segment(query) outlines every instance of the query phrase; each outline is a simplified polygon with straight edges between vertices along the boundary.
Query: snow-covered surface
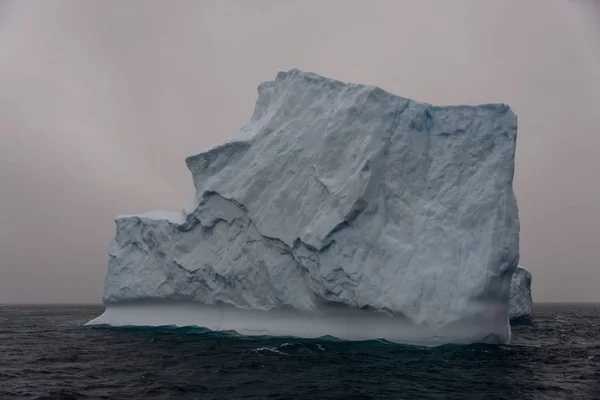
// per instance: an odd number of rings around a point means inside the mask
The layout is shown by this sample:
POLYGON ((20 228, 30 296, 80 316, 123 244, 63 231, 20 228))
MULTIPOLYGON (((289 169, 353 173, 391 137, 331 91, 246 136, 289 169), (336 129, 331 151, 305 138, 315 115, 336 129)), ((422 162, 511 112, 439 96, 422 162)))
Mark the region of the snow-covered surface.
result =
POLYGON ((532 305, 531 286, 532 276, 530 272, 521 266, 519 266, 514 272, 511 284, 510 305, 509 316, 511 320, 530 317, 532 312, 532 305))
POLYGON ((139 214, 126 214, 120 215, 115 218, 115 221, 122 219, 140 218, 154 220, 165 220, 170 222, 173 224, 181 224, 185 223, 187 216, 195 211, 199 204, 199 200, 196 195, 181 211, 156 210, 147 213, 139 214))
POLYGON ((142 214, 124 215, 120 215, 115 218, 116 220, 123 219, 128 219, 136 217, 149 219, 156 220, 166 220, 170 222, 175 224, 179 224, 184 222, 187 215, 184 211, 178 212, 162 210, 157 210, 142 214))
MULTIPOLYGON (((205 326, 212 320, 207 310, 224 309, 224 327, 239 330, 256 328, 248 320, 260 320, 262 329, 275 334, 295 334, 287 315, 316 322, 313 327, 299 330, 296 335, 307 335, 307 330, 342 337, 345 331, 401 342, 427 344, 443 342, 507 342, 510 338, 508 309, 511 275, 519 261, 519 225, 516 201, 512 187, 517 124, 515 115, 504 105, 437 107, 396 96, 374 87, 345 83, 295 70, 279 73, 274 81, 261 84, 254 114, 233 140, 185 159, 197 190, 194 211, 188 206, 184 220, 135 216, 116 219, 117 233, 110 247, 110 258, 103 299, 109 308, 95 323, 122 324, 123 320, 146 325, 141 315, 148 305, 140 300, 158 300, 163 308, 185 300, 196 316, 185 324, 205 326), (378 318, 392 318, 386 328, 359 321, 372 314, 378 318), (335 318, 337 314, 356 313, 357 318, 335 318), (126 317, 129 300, 136 312, 126 317), (256 319, 256 312, 264 312, 270 316, 256 319), (254 316, 248 319, 238 316, 242 313, 254 316)), ((171 324, 176 315, 169 311, 160 324, 171 324)))

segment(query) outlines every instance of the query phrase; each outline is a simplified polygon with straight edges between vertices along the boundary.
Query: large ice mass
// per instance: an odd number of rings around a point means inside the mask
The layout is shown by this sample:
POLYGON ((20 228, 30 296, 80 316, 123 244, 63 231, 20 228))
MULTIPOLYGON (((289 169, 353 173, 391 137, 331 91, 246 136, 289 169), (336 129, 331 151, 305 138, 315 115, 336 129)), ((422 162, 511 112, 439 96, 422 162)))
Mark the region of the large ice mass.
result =
POLYGON ((510 341, 509 300, 511 277, 519 262, 519 218, 512 186, 517 127, 516 118, 508 106, 500 104, 438 107, 394 95, 376 87, 346 83, 293 69, 278 74, 275 80, 261 84, 253 116, 233 140, 185 159, 196 189, 196 199, 182 213, 157 213, 117 217, 116 236, 110 245, 110 257, 104 292, 105 313, 90 323, 121 325, 189 325, 241 333, 317 337, 326 335, 355 340, 382 338, 398 342, 428 345, 481 342, 504 343, 510 341))
POLYGON ((509 319, 514 320, 521 319, 530 317, 532 313, 532 301, 531 288, 532 276, 530 272, 521 266, 518 267, 513 274, 511 283, 510 296, 509 319))

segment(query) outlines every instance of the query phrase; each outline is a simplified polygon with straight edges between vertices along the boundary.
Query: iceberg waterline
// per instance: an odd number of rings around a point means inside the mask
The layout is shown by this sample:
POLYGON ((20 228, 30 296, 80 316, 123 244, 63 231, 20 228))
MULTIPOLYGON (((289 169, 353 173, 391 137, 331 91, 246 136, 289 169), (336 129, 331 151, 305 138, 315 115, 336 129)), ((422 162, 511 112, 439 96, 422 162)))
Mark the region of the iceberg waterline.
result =
POLYGON ((181 215, 161 214, 118 217, 116 235, 109 248, 110 258, 103 299, 108 311, 93 323, 142 324, 140 301, 160 301, 163 307, 184 301, 199 325, 209 328, 217 312, 222 326, 241 332, 259 327, 275 335, 311 336, 311 332, 343 338, 383 338, 393 341, 418 344, 489 342, 506 343, 511 339, 508 312, 511 277, 519 262, 519 225, 516 201, 512 188, 517 119, 506 105, 437 107, 399 97, 375 87, 344 83, 299 70, 279 73, 274 81, 261 84, 254 114, 234 140, 185 159, 196 187, 196 200, 181 215))
MULTIPOLYGON (((289 309, 279 309, 272 312, 263 312, 256 310, 245 310, 222 304, 208 306, 194 302, 143 300, 110 304, 103 315, 89 322, 88 325, 141 326, 170 326, 206 328, 215 331, 234 331, 243 335, 266 335, 295 336, 307 338, 315 338, 331 336, 353 340, 364 340, 387 337, 397 329, 409 330, 412 336, 429 334, 425 332, 419 332, 414 325, 401 320, 393 320, 387 315, 352 309, 331 309, 329 314, 317 315, 297 312, 289 309)), ((532 312, 531 283, 531 273, 520 265, 515 271, 512 276, 509 315, 511 321, 530 317, 532 312)), ((431 336, 427 341, 428 345, 445 344, 431 336)), ((425 336, 421 336, 414 344, 422 344, 425 336)), ((404 344, 412 344, 406 340, 404 344)))

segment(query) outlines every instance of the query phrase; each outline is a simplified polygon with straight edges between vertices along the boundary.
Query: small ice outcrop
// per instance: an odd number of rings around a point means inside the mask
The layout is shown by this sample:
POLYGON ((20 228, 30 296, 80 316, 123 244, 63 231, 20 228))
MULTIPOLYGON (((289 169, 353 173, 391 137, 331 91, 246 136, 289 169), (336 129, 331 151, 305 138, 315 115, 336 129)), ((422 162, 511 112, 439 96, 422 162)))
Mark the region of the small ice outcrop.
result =
POLYGON ((391 341, 428 345, 481 342, 506 343, 511 339, 508 312, 511 277, 519 261, 519 218, 512 186, 517 126, 516 117, 506 104, 438 107, 400 97, 376 87, 345 83, 302 71, 280 72, 274 81, 261 84, 253 116, 233 140, 185 159, 196 189, 195 201, 181 215, 165 213, 118 217, 116 235, 109 248, 110 257, 103 298, 107 312, 92 322, 119 325, 194 325, 218 330, 231 329, 239 332, 313 337, 327 335, 347 339, 384 338, 391 341))
POLYGON ((532 305, 531 286, 532 276, 530 272, 521 266, 517 266, 519 267, 514 271, 511 283, 509 316, 510 320, 516 320, 530 317, 532 313, 532 305))

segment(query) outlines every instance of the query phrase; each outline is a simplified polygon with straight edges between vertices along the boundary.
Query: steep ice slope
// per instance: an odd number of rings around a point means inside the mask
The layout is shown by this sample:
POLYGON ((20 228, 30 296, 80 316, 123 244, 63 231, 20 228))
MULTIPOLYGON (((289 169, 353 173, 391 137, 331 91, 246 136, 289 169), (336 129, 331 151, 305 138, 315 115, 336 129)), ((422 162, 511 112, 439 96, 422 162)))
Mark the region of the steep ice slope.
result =
POLYGON ((531 285, 532 277, 530 272, 521 266, 519 266, 513 274, 511 283, 509 317, 511 320, 515 319, 526 318, 530 316, 532 312, 532 306, 531 285))
MULTIPOLYGON (((271 334, 328 335, 352 338, 370 338, 377 333, 360 319, 377 318, 387 340, 427 344, 476 341, 507 342, 510 338, 508 315, 510 280, 519 259, 519 225, 517 207, 512 188, 517 125, 515 116, 506 105, 437 107, 396 96, 375 87, 344 83, 297 70, 279 73, 274 81, 261 84, 254 114, 233 141, 186 158, 197 192, 193 206, 180 218, 165 214, 118 217, 117 234, 112 243, 104 296, 108 311, 93 323, 146 323, 123 310, 135 304, 142 309, 147 301, 160 301, 163 308, 179 302, 192 302, 195 317, 188 323, 206 327, 216 314, 216 327, 252 331, 258 317, 245 320, 238 315, 242 310, 269 310, 269 322, 259 324, 271 334), (311 320, 313 327, 295 331, 281 320, 311 320)), ((173 312, 166 312, 164 325, 174 318, 173 312)))

